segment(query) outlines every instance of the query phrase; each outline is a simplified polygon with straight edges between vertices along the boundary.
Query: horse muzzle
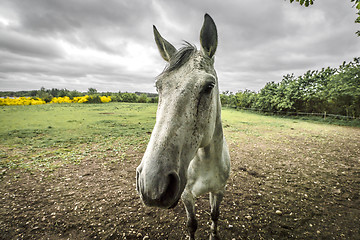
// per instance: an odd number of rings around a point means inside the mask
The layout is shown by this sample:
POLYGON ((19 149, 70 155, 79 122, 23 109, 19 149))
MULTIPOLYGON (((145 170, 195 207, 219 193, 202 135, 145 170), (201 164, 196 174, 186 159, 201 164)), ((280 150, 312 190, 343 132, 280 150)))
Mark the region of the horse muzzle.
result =
POLYGON ((142 200, 146 206, 154 207, 167 208, 172 208, 176 206, 181 196, 181 187, 179 175, 173 171, 169 173, 165 174, 158 172, 145 172, 142 167, 138 167, 136 173, 136 187, 139 194, 142 200))

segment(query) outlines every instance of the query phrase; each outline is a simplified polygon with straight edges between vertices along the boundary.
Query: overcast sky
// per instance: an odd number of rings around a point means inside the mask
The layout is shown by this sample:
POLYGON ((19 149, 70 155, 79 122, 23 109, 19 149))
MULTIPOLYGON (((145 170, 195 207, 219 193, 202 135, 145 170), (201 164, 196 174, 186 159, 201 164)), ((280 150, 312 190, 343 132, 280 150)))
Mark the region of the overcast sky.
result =
POLYGON ((216 54, 215 66, 219 79, 221 91, 229 90, 234 92, 247 89, 258 91, 269 81, 280 82, 284 74, 293 73, 301 75, 308 70, 316 70, 328 66, 335 67, 360 55, 360 38, 355 35, 360 25, 353 23, 357 16, 350 0, 317 0, 313 6, 306 8, 294 2, 290 4, 288 0, 161 0, 86 0, 33 0, 29 1, 17 0, 1 0, 0 17, 0 91, 28 90, 44 88, 66 88, 70 90, 86 91, 90 87, 103 91, 155 92, 154 79, 162 71, 166 64, 158 52, 153 38, 152 25, 156 25, 161 35, 179 49, 185 40, 199 47, 199 34, 205 13, 209 13, 217 24, 219 43, 216 54))

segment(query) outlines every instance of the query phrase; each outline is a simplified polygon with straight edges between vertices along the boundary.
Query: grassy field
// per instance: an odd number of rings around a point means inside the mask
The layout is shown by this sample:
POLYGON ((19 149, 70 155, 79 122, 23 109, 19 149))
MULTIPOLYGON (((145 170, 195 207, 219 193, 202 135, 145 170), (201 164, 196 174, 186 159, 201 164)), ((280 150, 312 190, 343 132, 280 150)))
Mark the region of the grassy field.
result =
MULTIPOLYGON (((147 236, 151 239, 185 239, 185 213, 181 204, 172 210, 157 210, 143 206, 135 190, 135 168, 139 164, 155 122, 156 104, 109 103, 105 104, 61 104, 26 106, 9 106, 0 108, 0 194, 2 198, 0 205, 0 239, 142 239, 147 236)), ((360 239, 360 209, 360 128, 339 126, 287 118, 266 116, 224 108, 222 112, 223 123, 232 161, 232 170, 224 200, 221 206, 220 231, 224 239, 360 239)), ((201 197, 197 203, 199 223, 198 239, 206 239, 209 233, 209 213, 207 197, 201 197)))
POLYGON ((100 149, 104 151, 108 148, 113 148, 117 151, 127 150, 129 146, 144 143, 152 129, 155 118, 156 105, 152 104, 115 104, 60 104, 25 106, 1 107, 1 117, 0 136, 2 140, 1 159, 1 166, 8 168, 21 166, 29 170, 36 169, 49 170, 69 162, 78 163, 83 157, 87 156, 85 145, 89 147, 91 145, 100 145, 100 149))
MULTIPOLYGON (((142 104, 112 103, 110 104, 62 104, 1 107, 1 115, 0 136, 2 140, 0 152, 1 165, 4 169, 21 167, 26 170, 51 170, 68 163, 78 163, 91 152, 92 146, 97 146, 97 150, 106 154, 110 147, 123 158, 130 146, 144 147, 152 130, 155 120, 156 104, 142 104)), ((241 136, 265 136, 269 134, 269 129, 287 129, 299 122, 286 119, 280 119, 226 109, 223 114, 225 128, 229 128, 230 140, 241 141, 241 136), (245 135, 238 135, 238 131, 245 133, 245 135)), ((301 125, 306 128, 307 125, 313 126, 303 121, 301 125)))

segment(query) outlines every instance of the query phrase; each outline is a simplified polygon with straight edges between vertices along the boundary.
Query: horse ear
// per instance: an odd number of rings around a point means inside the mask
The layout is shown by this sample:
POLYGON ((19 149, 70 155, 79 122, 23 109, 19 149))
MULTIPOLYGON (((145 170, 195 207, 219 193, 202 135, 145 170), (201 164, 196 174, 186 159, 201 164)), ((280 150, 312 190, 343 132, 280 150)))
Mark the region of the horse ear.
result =
POLYGON ((217 46, 218 42, 217 29, 215 23, 211 17, 207 14, 206 13, 204 17, 204 21, 200 34, 200 41, 203 52, 211 58, 214 56, 217 46))
POLYGON ((162 37, 154 25, 153 28, 153 29, 155 41, 162 57, 165 61, 169 62, 171 58, 177 51, 175 47, 170 43, 162 37))

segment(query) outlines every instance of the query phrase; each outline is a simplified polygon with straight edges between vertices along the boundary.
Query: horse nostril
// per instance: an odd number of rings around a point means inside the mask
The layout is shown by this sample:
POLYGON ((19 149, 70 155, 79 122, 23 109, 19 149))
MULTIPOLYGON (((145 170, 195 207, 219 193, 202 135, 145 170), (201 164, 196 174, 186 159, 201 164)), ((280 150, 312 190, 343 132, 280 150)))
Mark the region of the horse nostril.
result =
POLYGON ((180 183, 178 175, 174 172, 172 173, 170 173, 167 178, 167 186, 165 190, 161 196, 160 199, 161 202, 173 201, 177 197, 179 190, 180 187, 179 184, 180 183))

